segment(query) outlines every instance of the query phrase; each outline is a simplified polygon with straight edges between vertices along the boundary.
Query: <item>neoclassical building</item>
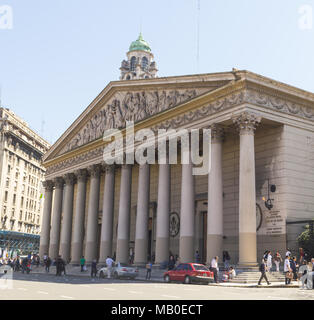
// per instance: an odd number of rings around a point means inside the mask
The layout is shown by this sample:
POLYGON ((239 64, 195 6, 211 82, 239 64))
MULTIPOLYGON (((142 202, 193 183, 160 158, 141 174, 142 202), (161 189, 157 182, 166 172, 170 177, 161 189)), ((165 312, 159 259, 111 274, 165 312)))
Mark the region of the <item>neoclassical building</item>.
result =
MULTIPOLYGON (((222 250, 228 250, 232 262, 242 266, 256 266, 265 249, 278 250, 284 254, 292 234, 288 222, 314 219, 314 162, 313 158, 314 120, 314 94, 245 70, 234 70, 229 72, 169 77, 144 77, 126 81, 125 70, 121 70, 121 80, 110 82, 64 133, 45 155, 43 164, 46 168, 45 203, 40 245, 40 255, 47 253, 53 258, 58 254, 71 263, 77 263, 83 254, 88 263, 97 258, 102 264, 106 257, 115 255, 117 261, 128 262, 130 254, 134 253, 134 263, 141 265, 153 256, 155 263, 167 262, 170 253, 180 256, 182 262, 193 261, 198 250, 203 262, 209 262, 214 255, 222 256, 222 250), (126 132, 126 121, 135 121, 134 132, 150 127, 155 133, 159 129, 196 129, 211 128, 211 169, 208 175, 192 175, 193 164, 171 164, 167 162, 163 164, 105 164, 103 160, 104 146, 103 134, 107 129, 118 128, 124 136, 126 132), (273 207, 269 210, 264 204, 269 198, 273 207), (269 185, 276 185, 276 192, 269 192, 269 185)), ((134 46, 145 54, 147 48, 134 46)))

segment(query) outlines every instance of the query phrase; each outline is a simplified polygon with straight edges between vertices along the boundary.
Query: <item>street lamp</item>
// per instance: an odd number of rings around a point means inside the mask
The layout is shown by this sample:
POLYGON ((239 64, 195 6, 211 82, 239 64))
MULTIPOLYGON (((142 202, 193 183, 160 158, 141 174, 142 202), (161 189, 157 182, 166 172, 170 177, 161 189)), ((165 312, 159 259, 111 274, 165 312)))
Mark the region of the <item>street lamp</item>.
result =
POLYGON ((272 201, 274 201, 274 199, 271 199, 270 196, 270 191, 273 192, 277 191, 276 190, 276 185, 270 185, 269 182, 269 178, 268 180, 268 199, 266 200, 264 196, 263 199, 263 200, 265 204, 265 207, 269 210, 271 210, 273 207, 272 201))

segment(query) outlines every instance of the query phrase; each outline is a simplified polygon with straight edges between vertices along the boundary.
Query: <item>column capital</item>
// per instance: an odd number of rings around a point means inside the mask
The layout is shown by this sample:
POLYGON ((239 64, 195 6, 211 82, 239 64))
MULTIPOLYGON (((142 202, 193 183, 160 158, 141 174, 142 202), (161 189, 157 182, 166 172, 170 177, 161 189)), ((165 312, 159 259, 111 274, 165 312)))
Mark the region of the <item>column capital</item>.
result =
POLYGON ((74 173, 76 177, 79 182, 85 182, 87 178, 88 173, 86 169, 78 169, 80 170, 76 170, 74 173))
POLYGON ((64 175, 63 176, 63 180, 64 180, 66 185, 73 185, 75 180, 75 176, 74 173, 68 173, 64 175))
POLYGON ((219 143, 223 142, 225 135, 224 129, 221 125, 217 124, 214 124, 210 125, 209 129, 211 129, 211 139, 212 143, 219 143))
POLYGON ((237 127, 239 131, 240 135, 245 134, 254 134, 254 133, 262 118, 261 116, 255 113, 245 111, 245 112, 233 116, 232 119, 233 122, 237 127))
POLYGON ((106 164, 103 164, 102 167, 103 171, 107 174, 108 173, 113 173, 115 170, 115 166, 114 164, 110 165, 106 164))
POLYGON ((42 182, 43 188, 44 186, 45 191, 52 191, 53 189, 53 181, 51 180, 46 180, 42 182))
POLYGON ((64 181, 62 177, 57 177, 53 179, 53 183, 55 187, 55 188, 59 188, 59 189, 63 187, 64 181))
POLYGON ((88 171, 92 178, 93 177, 99 177, 101 173, 102 170, 101 165, 97 164, 93 165, 92 165, 87 168, 88 171))

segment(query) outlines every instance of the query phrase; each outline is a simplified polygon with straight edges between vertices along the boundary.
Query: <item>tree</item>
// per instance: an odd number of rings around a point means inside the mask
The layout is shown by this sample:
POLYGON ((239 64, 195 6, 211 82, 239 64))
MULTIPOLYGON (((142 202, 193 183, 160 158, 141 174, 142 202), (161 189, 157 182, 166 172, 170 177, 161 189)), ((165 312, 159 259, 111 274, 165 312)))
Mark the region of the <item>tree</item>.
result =
POLYGON ((308 257, 309 258, 314 257, 314 221, 311 221, 310 223, 305 226, 305 230, 299 235, 297 239, 299 246, 300 247, 304 249, 305 253, 307 253, 308 257))

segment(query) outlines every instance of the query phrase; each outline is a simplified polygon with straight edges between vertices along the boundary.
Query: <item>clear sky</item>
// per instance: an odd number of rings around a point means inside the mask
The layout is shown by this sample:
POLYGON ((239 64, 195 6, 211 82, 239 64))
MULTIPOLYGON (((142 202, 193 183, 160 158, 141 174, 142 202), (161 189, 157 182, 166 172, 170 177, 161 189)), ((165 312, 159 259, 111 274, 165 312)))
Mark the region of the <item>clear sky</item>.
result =
POLYGON ((300 20, 305 15, 298 11, 304 5, 310 5, 314 14, 314 0, 200 0, 199 64, 197 61, 197 34, 198 0, 40 0, 0 0, 0 5, 10 5, 13 11, 13 29, 0 29, 0 83, 2 90, 2 106, 10 108, 27 122, 36 131, 51 143, 55 142, 88 105, 110 81, 119 79, 119 68, 131 42, 137 38, 141 27, 144 39, 151 45, 159 71, 158 76, 167 76, 229 71, 233 68, 244 69, 314 92, 314 26, 310 29, 300 29, 300 20))

